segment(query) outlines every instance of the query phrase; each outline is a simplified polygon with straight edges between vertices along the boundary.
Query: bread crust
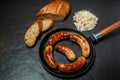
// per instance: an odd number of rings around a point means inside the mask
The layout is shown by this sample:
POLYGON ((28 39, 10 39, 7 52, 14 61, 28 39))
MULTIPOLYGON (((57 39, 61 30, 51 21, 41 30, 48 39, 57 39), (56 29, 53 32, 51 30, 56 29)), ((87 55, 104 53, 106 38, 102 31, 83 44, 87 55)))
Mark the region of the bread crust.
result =
POLYGON ((51 2, 42 7, 36 15, 35 19, 37 20, 40 19, 50 18, 54 20, 55 21, 63 21, 68 15, 70 11, 70 5, 67 1, 63 0, 55 0, 51 2))

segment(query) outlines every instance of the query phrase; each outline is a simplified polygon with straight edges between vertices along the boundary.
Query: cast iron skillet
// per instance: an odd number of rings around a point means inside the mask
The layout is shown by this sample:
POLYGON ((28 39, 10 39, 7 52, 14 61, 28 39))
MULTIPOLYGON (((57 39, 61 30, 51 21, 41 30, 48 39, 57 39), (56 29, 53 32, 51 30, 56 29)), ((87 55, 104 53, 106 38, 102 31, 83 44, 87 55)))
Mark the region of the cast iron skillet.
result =
MULTIPOLYGON (((67 28, 62 29, 58 29, 51 32, 46 35, 43 39, 40 44, 39 50, 39 54, 41 62, 41 63, 46 70, 52 74, 58 77, 65 78, 72 78, 77 77, 84 74, 87 70, 88 71, 93 64, 95 59, 95 50, 93 44, 93 42, 98 40, 99 39, 103 36, 107 34, 113 30, 120 27, 120 21, 117 22, 102 30, 98 33, 96 34, 86 35, 76 30, 70 29, 65 29, 67 28), (60 31, 66 31, 70 33, 70 34, 72 33, 76 33, 81 35, 86 39, 89 44, 90 48, 90 55, 87 59, 86 64, 79 70, 75 72, 66 73, 62 72, 57 69, 55 69, 55 70, 49 67, 44 58, 44 50, 47 44, 47 41, 49 37, 53 34, 57 32, 59 32, 60 31)), ((75 43, 68 39, 64 39, 58 42, 59 43, 69 46, 73 51, 74 51, 77 56, 77 57, 81 56, 81 48, 75 43)), ((66 58, 65 56, 64 56, 60 53, 54 50, 53 54, 55 59, 57 63, 70 63, 66 58)))

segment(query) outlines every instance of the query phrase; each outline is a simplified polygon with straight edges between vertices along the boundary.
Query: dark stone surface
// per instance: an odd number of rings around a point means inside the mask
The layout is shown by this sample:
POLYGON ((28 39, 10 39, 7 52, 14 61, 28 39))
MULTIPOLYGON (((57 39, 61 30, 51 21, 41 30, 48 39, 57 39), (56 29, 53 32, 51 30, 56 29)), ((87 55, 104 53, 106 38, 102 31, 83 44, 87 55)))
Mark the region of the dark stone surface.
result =
MULTIPOLYGON (((71 12, 68 18, 63 22, 56 22, 53 28, 47 32, 42 34, 38 39, 37 43, 36 44, 33 48, 29 48, 25 46, 23 38, 26 30, 29 26, 34 20, 34 17, 41 7, 52 0, 18 0, 1 0, 0 3, 0 80, 63 80, 65 79, 58 78, 48 73, 42 66, 40 62, 39 55, 39 45, 41 40, 46 34, 52 30, 60 28, 68 28, 75 29, 75 27, 72 21, 72 15, 73 17, 75 11, 84 10, 89 10, 96 15, 99 19, 98 23, 95 29, 84 33, 88 34, 95 33, 99 31, 109 25, 118 20, 120 20, 120 0, 68 0, 71 6, 71 12)), ((96 59, 93 66, 92 67, 89 71, 82 76, 78 77, 80 78, 70 79, 71 80, 120 80, 120 75, 119 77, 120 71, 120 28, 111 33, 107 36, 102 38, 96 45, 95 43, 96 55, 96 59)))

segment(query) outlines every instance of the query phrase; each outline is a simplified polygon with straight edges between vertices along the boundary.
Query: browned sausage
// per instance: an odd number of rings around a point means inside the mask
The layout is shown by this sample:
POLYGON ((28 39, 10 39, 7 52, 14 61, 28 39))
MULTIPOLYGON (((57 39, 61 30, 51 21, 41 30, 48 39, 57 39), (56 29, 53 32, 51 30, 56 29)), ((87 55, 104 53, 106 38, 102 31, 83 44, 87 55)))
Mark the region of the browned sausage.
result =
POLYGON ((45 60, 50 67, 54 69, 57 68, 57 65, 52 53, 53 51, 53 47, 50 45, 46 46, 46 47, 44 51, 44 56, 45 60))
POLYGON ((68 59, 68 60, 73 61, 76 59, 75 53, 67 46, 66 46, 62 44, 56 44, 54 47, 56 50, 64 54, 68 59))
POLYGON ((63 72, 74 72, 80 69, 85 65, 86 61, 86 59, 82 56, 78 58, 75 62, 67 64, 58 64, 58 69, 63 72))
POLYGON ((82 55, 87 58, 90 54, 90 48, 89 44, 85 38, 78 34, 71 34, 70 37, 71 40, 75 42, 81 47, 82 51, 82 55))
POLYGON ((69 33, 65 31, 59 31, 61 32, 57 32, 51 35, 48 40, 48 44, 53 45, 58 41, 62 39, 67 38, 69 37, 69 33))

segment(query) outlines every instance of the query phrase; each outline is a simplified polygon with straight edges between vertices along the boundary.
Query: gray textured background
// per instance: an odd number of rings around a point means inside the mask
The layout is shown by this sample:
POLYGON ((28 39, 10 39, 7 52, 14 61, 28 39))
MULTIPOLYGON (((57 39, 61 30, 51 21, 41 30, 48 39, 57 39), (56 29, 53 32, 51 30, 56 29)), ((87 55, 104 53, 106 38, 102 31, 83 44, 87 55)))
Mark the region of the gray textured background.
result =
MULTIPOLYGON (((56 22, 53 28, 47 32, 42 34, 38 39, 38 40, 36 44, 33 48, 29 48, 25 46, 23 38, 25 32, 29 26, 34 20, 34 17, 41 7, 52 0, 5 0, 1 0, 0 3, 0 80, 66 80, 64 79, 58 78, 50 74, 44 69, 40 63, 39 55, 38 50, 39 52, 39 46, 40 42, 44 35, 45 35, 52 30, 59 28, 70 28, 75 29, 75 27, 72 21, 72 15, 73 17, 75 11, 84 10, 82 9, 89 10, 99 18, 98 24, 97 25, 95 29, 84 33, 88 34, 95 33, 99 31, 114 22, 118 20, 120 20, 120 0, 66 0, 70 3, 71 7, 71 12, 68 18, 63 22, 56 22)), ((84 75, 79 77, 80 78, 70 79, 71 80, 120 80, 120 28, 119 28, 105 37, 101 40, 95 45, 96 53, 96 59, 94 64, 90 70, 85 74, 84 75)))

